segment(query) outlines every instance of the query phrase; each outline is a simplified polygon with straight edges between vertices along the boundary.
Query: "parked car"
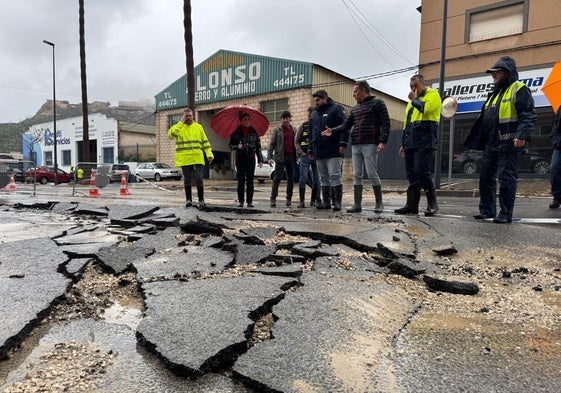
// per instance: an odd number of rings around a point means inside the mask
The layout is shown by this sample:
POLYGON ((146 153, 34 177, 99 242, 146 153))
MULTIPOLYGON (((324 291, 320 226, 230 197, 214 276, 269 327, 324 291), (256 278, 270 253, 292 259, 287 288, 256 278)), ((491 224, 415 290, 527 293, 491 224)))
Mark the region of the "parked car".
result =
POLYGON ((182 173, 180 169, 170 167, 170 166, 164 163, 152 162, 147 163, 140 163, 135 170, 134 174, 139 180, 148 179, 152 179, 158 182, 164 179, 169 179, 180 180, 182 177, 182 173))
POLYGON ((274 176, 275 167, 275 163, 273 160, 271 165, 268 164, 265 156, 263 156, 263 164, 261 168, 259 168, 257 160, 256 161, 255 173, 254 178, 260 183, 264 183, 266 179, 270 179, 272 180, 274 176))
POLYGON ((125 164, 104 164, 98 166, 98 170, 99 169, 107 167, 107 174, 111 182, 117 181, 121 181, 122 175, 124 172, 128 181, 130 173, 129 166, 125 164))
POLYGON ((13 174, 16 182, 20 182, 25 183, 25 172, 23 169, 23 162, 15 160, 4 160, 0 159, 0 162, 4 165, 3 168, 5 168, 7 175, 8 173, 8 178, 13 174))
MULTIPOLYGON (((36 181, 42 184, 46 184, 49 182, 55 182, 54 176, 55 178, 54 168, 51 166, 42 166, 36 169, 32 168, 25 173, 25 177, 27 182, 32 182, 36 181)), ((58 183, 67 183, 72 182, 73 178, 72 174, 68 173, 58 167, 57 174, 58 183)))
MULTIPOLYGON (((520 172, 529 172, 544 175, 549 173, 550 159, 537 151, 533 151, 528 149, 523 149, 519 157, 520 165, 520 172)), ((453 155, 453 172, 458 172, 468 174, 474 174, 480 171, 482 151, 476 150, 467 150, 453 155)))

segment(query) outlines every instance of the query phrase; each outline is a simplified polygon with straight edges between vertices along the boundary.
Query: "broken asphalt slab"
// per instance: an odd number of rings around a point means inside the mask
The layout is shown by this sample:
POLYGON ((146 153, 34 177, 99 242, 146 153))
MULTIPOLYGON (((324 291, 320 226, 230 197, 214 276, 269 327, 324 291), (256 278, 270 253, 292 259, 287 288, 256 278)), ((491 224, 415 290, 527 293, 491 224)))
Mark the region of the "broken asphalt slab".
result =
POLYGON ((14 348, 49 312, 50 308, 61 298, 65 295, 72 282, 61 273, 57 272, 59 266, 69 259, 50 238, 35 238, 33 242, 33 248, 26 240, 0 244, 0 299, 0 307, 2 318, 0 326, 0 359, 5 358, 9 350, 14 348))
POLYGON ((188 281, 170 281, 146 283, 141 285, 146 304, 145 316, 137 328, 137 336, 144 345, 159 356, 177 374, 194 376, 201 373, 224 368, 232 364, 239 355, 247 351, 251 334, 251 328, 255 321, 249 317, 254 313, 256 318, 264 314, 284 297, 285 291, 284 287, 292 282, 290 279, 263 275, 246 277, 230 277, 188 281))

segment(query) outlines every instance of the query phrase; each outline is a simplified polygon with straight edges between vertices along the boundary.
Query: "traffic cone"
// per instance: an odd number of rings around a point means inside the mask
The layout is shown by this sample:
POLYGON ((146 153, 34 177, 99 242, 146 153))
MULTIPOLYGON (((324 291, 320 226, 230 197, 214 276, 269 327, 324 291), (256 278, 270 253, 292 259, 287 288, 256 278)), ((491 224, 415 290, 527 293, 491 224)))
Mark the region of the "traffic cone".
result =
POLYGON ((10 179, 8 189, 11 193, 12 192, 16 191, 16 186, 14 174, 12 173, 10 177, 10 179))
POLYGON ((119 192, 119 196, 126 196, 130 195, 130 193, 127 187, 127 183, 126 174, 127 173, 123 172, 121 178, 121 183, 119 192))
POLYGON ((93 168, 91 171, 90 186, 89 193, 89 197, 98 197, 99 195, 99 191, 95 184, 95 171, 93 168))

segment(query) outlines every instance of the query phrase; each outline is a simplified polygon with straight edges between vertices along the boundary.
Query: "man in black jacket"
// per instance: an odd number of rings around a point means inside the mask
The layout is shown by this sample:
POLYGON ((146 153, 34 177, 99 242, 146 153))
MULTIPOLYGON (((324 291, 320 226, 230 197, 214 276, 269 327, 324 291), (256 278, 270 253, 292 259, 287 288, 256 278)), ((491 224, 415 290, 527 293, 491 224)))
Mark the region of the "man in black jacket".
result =
POLYGON ((560 207, 561 201, 561 105, 557 110, 555 121, 551 134, 553 141, 553 149, 550 168, 550 176, 551 192, 553 196, 553 200, 549 206, 552 209, 556 209, 560 207))
POLYGON ((316 206, 317 209, 332 209, 340 212, 343 192, 343 185, 342 170, 343 156, 347 146, 348 132, 343 131, 339 133, 327 133, 330 128, 342 123, 345 118, 343 108, 329 97, 325 90, 319 90, 312 95, 316 104, 316 108, 312 114, 310 119, 312 135, 308 149, 310 154, 310 159, 317 158, 317 165, 321 184, 322 200, 322 204, 316 206), (330 205, 333 201, 333 207, 330 205))
POLYGON ((376 202, 374 212, 379 213, 383 212, 381 181, 377 171, 377 162, 378 154, 384 150, 387 142, 390 128, 390 122, 387 108, 384 101, 377 98, 370 94, 370 87, 367 81, 362 80, 355 83, 353 89, 353 95, 357 103, 351 110, 350 114, 341 125, 328 130, 329 133, 333 132, 348 131, 352 126, 351 140, 354 186, 354 204, 346 211, 351 213, 362 212, 363 169, 365 165, 367 175, 372 183, 376 202))

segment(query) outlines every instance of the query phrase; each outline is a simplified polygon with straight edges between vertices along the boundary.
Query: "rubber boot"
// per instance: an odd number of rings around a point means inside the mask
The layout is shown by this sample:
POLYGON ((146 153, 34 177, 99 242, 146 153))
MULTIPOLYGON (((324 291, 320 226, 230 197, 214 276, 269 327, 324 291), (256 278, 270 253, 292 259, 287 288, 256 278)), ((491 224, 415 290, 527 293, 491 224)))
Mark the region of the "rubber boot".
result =
POLYGON ((204 186, 200 185, 201 186, 197 186, 198 207, 201 211, 202 210, 206 209, 206 204, 204 200, 204 186))
POLYGON ((342 202, 343 186, 341 185, 338 185, 331 188, 332 195, 333 205, 333 211, 340 211, 342 202))
POLYGON ((382 197, 382 190, 381 185, 377 185, 379 186, 373 186, 374 193, 375 197, 375 205, 374 212, 377 213, 382 213, 384 209, 382 197))
POLYGON ((346 212, 351 213, 358 213, 362 211, 362 209, 361 205, 362 199, 363 185, 354 185, 354 203, 351 207, 346 209, 346 212))
POLYGON ((184 186, 186 199, 186 203, 185 207, 191 207, 192 205, 192 194, 191 185, 187 186, 184 186))
POLYGON ((305 189, 299 189, 299 203, 298 208, 305 208, 305 189))
POLYGON ((396 214, 418 214, 418 207, 420 199, 420 189, 408 187, 407 192, 407 198, 406 205, 402 208, 393 210, 396 214))
POLYGON ((425 191, 427 199, 427 207, 424 213, 425 216, 434 216, 439 210, 439 208, 436 197, 436 188, 432 188, 425 191))
POLYGON ((318 209, 331 209, 331 187, 329 186, 321 186, 321 191, 323 200, 322 203, 316 205, 317 210, 318 209))

